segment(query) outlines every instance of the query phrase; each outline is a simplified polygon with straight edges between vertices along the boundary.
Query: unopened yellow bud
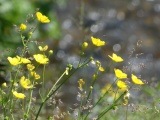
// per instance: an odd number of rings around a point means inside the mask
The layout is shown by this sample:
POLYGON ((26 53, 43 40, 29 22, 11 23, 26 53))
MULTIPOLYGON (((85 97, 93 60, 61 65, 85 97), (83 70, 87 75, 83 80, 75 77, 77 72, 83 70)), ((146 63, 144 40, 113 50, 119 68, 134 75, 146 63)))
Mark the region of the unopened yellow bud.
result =
POLYGON ((7 86, 6 82, 5 82, 1 85, 5 88, 7 87, 7 86))
POLYGON ((83 48, 87 48, 88 47, 88 43, 86 42, 85 41, 82 45, 83 48))
POLYGON ((97 76, 95 73, 92 77, 93 80, 96 80, 97 76))
POLYGON ((28 27, 24 24, 21 24, 20 27, 21 32, 22 31, 26 29, 28 27))
POLYGON ((49 50, 49 54, 53 54, 53 50, 49 50))

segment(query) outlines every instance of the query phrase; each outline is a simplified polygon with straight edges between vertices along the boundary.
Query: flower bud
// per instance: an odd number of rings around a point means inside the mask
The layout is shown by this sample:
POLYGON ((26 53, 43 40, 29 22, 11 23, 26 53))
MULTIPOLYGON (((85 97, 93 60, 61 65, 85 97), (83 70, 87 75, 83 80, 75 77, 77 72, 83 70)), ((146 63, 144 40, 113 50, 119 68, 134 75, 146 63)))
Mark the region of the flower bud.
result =
POLYGON ((50 55, 53 54, 53 50, 49 50, 49 53, 50 55))
POLYGON ((7 87, 7 86, 6 82, 5 82, 1 85, 5 88, 7 87))
POLYGON ((20 27, 20 31, 22 31, 26 29, 28 27, 24 24, 21 24, 20 27))
POLYGON ((83 42, 82 46, 83 48, 87 48, 88 47, 88 43, 87 42, 83 42))

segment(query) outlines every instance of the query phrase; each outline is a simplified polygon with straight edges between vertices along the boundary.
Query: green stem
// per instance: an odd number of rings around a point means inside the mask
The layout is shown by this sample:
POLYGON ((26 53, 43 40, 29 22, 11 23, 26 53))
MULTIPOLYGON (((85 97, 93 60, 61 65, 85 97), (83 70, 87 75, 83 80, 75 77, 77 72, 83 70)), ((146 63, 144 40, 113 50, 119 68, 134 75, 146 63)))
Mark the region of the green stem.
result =
POLYGON ((80 103, 78 115, 78 120, 80 120, 81 114, 81 112, 82 102, 83 104, 82 100, 82 98, 80 103))
MULTIPOLYGON (((93 81, 91 85, 93 87, 95 83, 96 79, 97 80, 99 69, 99 68, 98 66, 95 76, 97 78, 93 79, 93 81)), ((91 88, 87 97, 86 102, 86 104, 92 92, 92 90, 91 88)))
POLYGON ((43 90, 42 96, 44 96, 44 89, 45 91, 44 85, 45 73, 45 64, 43 67, 43 76, 42 80, 43 78, 42 83, 42 92, 43 90))
POLYGON ((6 116, 6 108, 4 104, 5 100, 4 102, 4 95, 2 90, 2 86, 0 89, 1 89, 2 101, 2 107, 4 111, 3 113, 4 119, 6 116))
MULTIPOLYGON (((117 78, 110 86, 108 89, 109 90, 105 90, 107 91, 103 94, 104 95, 100 97, 97 102, 93 105, 92 109, 103 99, 111 88, 115 83, 117 80, 117 78)), ((85 120, 86 120, 88 116, 90 113, 89 111, 88 113, 84 119, 85 120)))
POLYGON ((117 88, 115 93, 114 100, 115 102, 117 94, 117 93, 119 89, 120 88, 117 88))
POLYGON ((8 103, 10 101, 10 106, 9 104, 10 108, 8 109, 11 109, 12 102, 13 100, 13 98, 11 102, 9 99, 11 98, 12 89, 13 91, 14 84, 18 75, 20 67, 20 64, 17 69, 18 69, 16 73, 13 81, 12 82, 11 87, 9 91, 9 93, 7 99, 8 103))
POLYGON ((81 0, 80 7, 80 25, 83 26, 83 22, 84 10, 84 0, 81 0))
MULTIPOLYGON (((27 111, 24 117, 25 117, 26 120, 28 118, 28 116, 30 109, 32 100, 33 92, 33 88, 30 90, 29 101, 27 108, 27 111)), ((33 86, 34 86, 35 82, 34 80, 33 82, 33 86)))
POLYGON ((51 93, 55 88, 55 87, 62 78, 66 73, 66 69, 65 71, 59 78, 56 82, 52 87, 48 93, 47 95, 48 97, 51 93))
POLYGON ((120 97, 111 104, 113 105, 111 105, 106 109, 99 114, 97 120, 98 120, 110 110, 114 107, 117 103, 127 92, 126 90, 124 93, 122 93, 120 97))
POLYGON ((127 120, 127 117, 128 113, 127 115, 128 111, 128 104, 126 107, 126 118, 125 119, 127 120))

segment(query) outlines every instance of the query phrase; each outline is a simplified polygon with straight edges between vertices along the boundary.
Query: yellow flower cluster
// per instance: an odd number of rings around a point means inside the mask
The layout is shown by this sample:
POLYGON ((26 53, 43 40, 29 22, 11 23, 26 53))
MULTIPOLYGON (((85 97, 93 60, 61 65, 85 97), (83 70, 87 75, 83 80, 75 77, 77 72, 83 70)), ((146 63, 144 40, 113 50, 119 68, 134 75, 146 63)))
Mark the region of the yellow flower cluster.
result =
MULTIPOLYGON (((25 78, 25 76, 22 76, 20 79, 20 84, 23 88, 28 89, 33 88, 33 85, 32 85, 30 80, 25 78)), ((16 98, 23 99, 26 97, 25 94, 21 93, 19 93, 16 91, 12 91, 13 94, 16 98)))
MULTIPOLYGON (((14 57, 9 57, 7 58, 10 64, 14 66, 22 64, 26 64, 28 70, 30 71, 31 76, 35 77, 34 78, 34 79, 38 80, 36 79, 40 79, 40 75, 38 74, 34 71, 32 71, 36 68, 35 67, 31 62, 29 59, 18 56, 14 57)), ((40 63, 38 64, 44 64, 42 65, 48 64, 49 60, 44 54, 37 54, 33 55, 33 56, 36 62, 40 63)), ((24 89, 28 89, 33 88, 33 86, 30 80, 26 78, 24 77, 26 76, 22 76, 20 79, 20 84, 24 89)), ((15 97, 17 98, 24 99, 26 97, 25 94, 21 93, 16 92, 18 91, 14 91, 12 92, 15 97)), ((39 50, 42 51, 46 51, 48 48, 48 46, 44 46, 44 47, 39 46, 39 50)), ((50 50, 51 54, 52 53, 54 52, 50 50)))
MULTIPOLYGON (((27 64, 26 66, 28 70, 31 75, 32 77, 33 75, 34 79, 40 79, 40 75, 38 74, 34 71, 32 71, 36 68, 35 67, 31 62, 31 60, 23 57, 21 57, 17 55, 16 57, 10 57, 10 56, 7 58, 9 62, 12 66, 15 66, 23 64, 27 64)), ((23 87, 25 89, 30 89, 34 87, 33 85, 34 85, 32 81, 29 79, 29 75, 27 78, 24 76, 23 75, 20 79, 19 84, 20 82, 21 87, 23 87)), ((34 56, 33 54, 33 58, 36 59, 34 60, 40 64, 44 64, 42 65, 48 64, 49 60, 45 54, 35 54, 34 56)), ((50 21, 48 17, 44 15, 40 12, 36 12, 35 17, 36 15, 37 20, 42 23, 49 23, 50 21)), ((24 99, 26 97, 25 94, 17 92, 16 90, 12 90, 13 95, 17 98, 24 99)), ((23 31, 27 29, 27 25, 23 23, 21 25, 20 23, 19 30, 22 31, 23 31)), ((44 52, 48 50, 48 46, 47 45, 43 47, 41 46, 38 47, 40 51, 44 52)), ((22 41, 24 46, 27 44, 24 41, 24 37, 22 34, 22 41)), ((28 35, 29 39, 32 35, 32 31, 29 31, 28 35)), ((53 52, 51 49, 49 52, 49 55, 53 54, 53 52)))
MULTIPOLYGON (((119 79, 123 79, 127 78, 127 74, 122 72, 122 71, 118 69, 114 69, 116 77, 119 79)), ((131 78, 133 83, 135 84, 139 84, 140 85, 145 84, 143 82, 134 75, 132 74, 131 78)), ((118 80, 117 85, 120 89, 127 89, 127 84, 121 80, 118 80)))
MULTIPOLYGON (((116 69, 114 69, 115 75, 118 79, 123 79, 127 78, 127 74, 123 72, 119 69, 114 68, 116 69)), ((108 56, 115 62, 122 62, 123 61, 123 57, 122 59, 119 55, 118 57, 114 52, 111 57, 109 54, 108 56)), ((143 82, 134 75, 132 74, 131 78, 133 83, 135 84, 139 84, 140 85, 145 84, 143 82)), ((121 80, 118 80, 117 85, 120 89, 127 89, 127 84, 121 80)))

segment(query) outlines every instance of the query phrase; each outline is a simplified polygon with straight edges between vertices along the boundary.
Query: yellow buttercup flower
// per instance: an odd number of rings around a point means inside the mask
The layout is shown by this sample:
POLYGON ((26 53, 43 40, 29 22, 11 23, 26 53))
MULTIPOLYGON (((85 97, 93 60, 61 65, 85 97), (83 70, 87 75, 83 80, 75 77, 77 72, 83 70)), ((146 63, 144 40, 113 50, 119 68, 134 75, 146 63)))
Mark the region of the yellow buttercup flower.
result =
POLYGON ((127 74, 123 72, 119 69, 114 69, 116 77, 120 79, 124 79, 127 78, 127 74))
POLYGON ((22 62, 19 56, 15 56, 17 57, 12 57, 14 58, 10 57, 7 58, 11 65, 15 66, 22 63, 22 62))
POLYGON ((40 79, 40 75, 38 74, 34 71, 31 72, 32 77, 33 75, 35 79, 40 79))
POLYGON ((127 87, 126 83, 120 80, 117 81, 117 86, 121 89, 127 89, 127 87))
POLYGON ((35 79, 37 79, 35 80, 40 79, 40 75, 39 74, 35 74, 35 79))
POLYGON ((39 21, 43 23, 49 23, 50 21, 47 16, 44 15, 40 12, 36 12, 36 16, 38 20, 39 21))
POLYGON ((113 53, 112 56, 108 55, 113 61, 118 62, 122 62, 124 60, 119 56, 117 56, 117 55, 113 53))
POLYGON ((23 75, 20 80, 20 83, 22 87, 26 89, 33 88, 33 85, 31 85, 30 80, 25 78, 23 75))
POLYGON ((24 24, 21 24, 20 27, 21 32, 22 31, 26 29, 28 27, 24 24))
POLYGON ((31 64, 27 64, 27 69, 31 71, 36 67, 31 64))
POLYGON ((133 74, 131 75, 132 81, 132 82, 136 84, 141 84, 139 85, 144 84, 143 82, 134 75, 133 74))
POLYGON ((41 46, 38 47, 40 51, 45 51, 49 48, 48 47, 47 45, 43 47, 41 46))
POLYGON ((13 95, 17 98, 24 99, 26 96, 22 93, 17 93, 17 91, 12 91, 13 95))
POLYGON ((22 63, 25 64, 31 63, 31 61, 29 59, 20 57, 22 63))
POLYGON ((92 43, 96 46, 104 46, 105 44, 106 43, 98 38, 94 38, 92 35, 91 37, 92 43))
POLYGON ((23 63, 24 64, 31 63, 31 61, 25 58, 24 58, 17 56, 15 57, 11 58, 13 57, 9 57, 7 58, 11 65, 15 66, 16 65, 23 63))
POLYGON ((42 54, 37 54, 33 55, 33 56, 38 63, 43 64, 48 64, 49 59, 44 55, 42 54))

